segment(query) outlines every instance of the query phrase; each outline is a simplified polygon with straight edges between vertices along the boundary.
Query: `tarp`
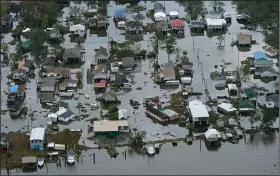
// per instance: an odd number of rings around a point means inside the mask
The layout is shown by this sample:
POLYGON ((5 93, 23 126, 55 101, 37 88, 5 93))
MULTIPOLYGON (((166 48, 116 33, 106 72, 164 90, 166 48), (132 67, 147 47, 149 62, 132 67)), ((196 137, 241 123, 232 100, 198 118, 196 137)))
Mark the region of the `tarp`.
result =
POLYGON ((18 93, 18 85, 14 85, 10 87, 10 93, 18 93))
POLYGON ((31 45, 31 41, 25 41, 24 43, 23 41, 22 47, 25 48, 29 48, 31 45))
POLYGON ((209 129, 205 132, 205 136, 208 140, 209 139, 221 138, 221 136, 220 132, 219 132, 215 129, 209 129))
POLYGON ((253 55, 255 59, 256 60, 263 59, 267 59, 267 57, 265 53, 263 52, 254 52, 253 55))
POLYGON ((121 9, 117 10, 116 10, 114 15, 119 17, 123 16, 127 15, 126 14, 125 10, 121 9))

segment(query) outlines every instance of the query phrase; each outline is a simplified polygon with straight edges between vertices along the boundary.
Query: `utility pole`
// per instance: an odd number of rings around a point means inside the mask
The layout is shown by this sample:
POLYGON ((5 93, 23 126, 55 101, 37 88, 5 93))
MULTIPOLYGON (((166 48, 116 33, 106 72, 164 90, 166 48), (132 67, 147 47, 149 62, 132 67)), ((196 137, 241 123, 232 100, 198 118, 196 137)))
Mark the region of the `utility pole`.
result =
POLYGON ((193 38, 193 51, 194 49, 194 36, 193 38))

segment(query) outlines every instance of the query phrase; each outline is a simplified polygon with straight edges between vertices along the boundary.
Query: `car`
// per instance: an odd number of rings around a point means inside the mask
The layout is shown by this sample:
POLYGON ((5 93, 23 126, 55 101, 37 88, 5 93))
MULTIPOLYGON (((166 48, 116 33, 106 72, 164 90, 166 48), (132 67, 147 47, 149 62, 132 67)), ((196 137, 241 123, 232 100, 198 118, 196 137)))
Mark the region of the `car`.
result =
POLYGON ((99 107, 97 103, 92 103, 91 105, 90 103, 91 109, 92 110, 97 110, 99 107))

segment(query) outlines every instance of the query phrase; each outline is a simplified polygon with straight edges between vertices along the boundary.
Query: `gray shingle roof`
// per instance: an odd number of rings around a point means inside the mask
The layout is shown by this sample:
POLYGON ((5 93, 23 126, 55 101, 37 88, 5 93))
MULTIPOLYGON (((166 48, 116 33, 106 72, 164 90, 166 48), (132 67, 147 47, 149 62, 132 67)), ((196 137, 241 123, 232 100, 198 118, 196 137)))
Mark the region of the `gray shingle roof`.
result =
POLYGON ((136 63, 134 57, 126 57, 122 58, 122 65, 125 69, 126 68, 134 67, 136 63))
POLYGON ((82 53, 81 54, 81 49, 79 48, 68 48, 70 49, 65 49, 64 55, 62 56, 66 59, 71 58, 75 59, 73 58, 80 58, 82 53))

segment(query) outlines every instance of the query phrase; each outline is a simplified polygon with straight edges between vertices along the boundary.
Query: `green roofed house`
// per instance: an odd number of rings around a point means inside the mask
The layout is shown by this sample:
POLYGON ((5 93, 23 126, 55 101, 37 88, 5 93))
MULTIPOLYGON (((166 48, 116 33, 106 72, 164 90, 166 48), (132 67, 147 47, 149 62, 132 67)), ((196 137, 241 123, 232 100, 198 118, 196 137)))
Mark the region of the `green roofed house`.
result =
POLYGON ((255 106, 253 102, 250 100, 240 100, 239 103, 238 108, 240 113, 241 112, 247 112, 255 110, 255 106))
POLYGON ((273 61, 272 60, 258 59, 260 60, 255 60, 254 62, 255 68, 261 68, 268 67, 269 68, 273 66, 273 61))
POLYGON ((253 103, 255 103, 257 99, 257 93, 251 88, 246 88, 245 87, 244 92, 246 96, 246 99, 249 100, 253 101, 253 103))
POLYGON ((23 42, 22 47, 25 49, 29 49, 31 45, 31 41, 27 40, 28 41, 23 42))

